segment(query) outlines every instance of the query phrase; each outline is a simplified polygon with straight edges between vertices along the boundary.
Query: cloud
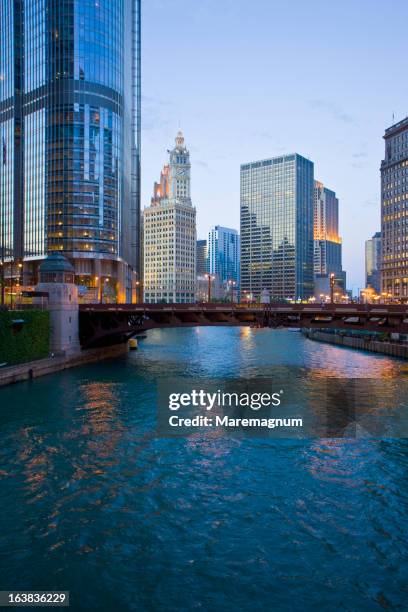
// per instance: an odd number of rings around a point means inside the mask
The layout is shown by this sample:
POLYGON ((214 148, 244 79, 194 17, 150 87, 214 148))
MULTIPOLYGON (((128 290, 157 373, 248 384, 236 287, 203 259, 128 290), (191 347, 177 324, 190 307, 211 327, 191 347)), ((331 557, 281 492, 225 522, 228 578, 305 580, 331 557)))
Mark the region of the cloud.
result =
POLYGON ((354 162, 350 164, 351 167, 357 169, 361 169, 366 167, 367 165, 366 163, 360 162, 354 162))
POLYGON ((366 207, 374 207, 378 208, 379 211, 380 209, 380 202, 378 197, 370 197, 363 202, 363 206, 366 207))
POLYGON ((345 123, 352 124, 356 123, 355 119, 350 115, 337 106, 337 104, 328 100, 319 99, 309 100, 309 106, 314 109, 326 111, 329 114, 334 118, 345 123))
POLYGON ((199 166, 209 171, 210 169, 209 165, 205 162, 206 161, 194 159, 194 165, 199 166))
POLYGON ((352 160, 350 164, 351 167, 354 168, 358 169, 365 168, 368 166, 368 160, 369 154, 363 149, 367 146, 364 144, 362 144, 362 149, 358 151, 355 151, 351 156, 352 160))
POLYGON ((262 132, 258 132, 254 133, 254 136, 267 140, 274 140, 274 137, 270 132, 266 131, 260 131, 262 132))
POLYGON ((251 136, 254 141, 260 141, 258 140, 268 141, 268 143, 272 143, 272 145, 268 145, 268 147, 272 146, 271 147, 274 153, 274 155, 278 155, 282 153, 287 152, 287 147, 277 144, 276 137, 274 134, 267 130, 263 130, 259 131, 258 130, 252 132, 251 136))
POLYGON ((350 167, 358 169, 367 168, 369 164, 368 160, 365 158, 368 156, 354 156, 353 154, 353 159, 355 160, 350 163, 350 167))

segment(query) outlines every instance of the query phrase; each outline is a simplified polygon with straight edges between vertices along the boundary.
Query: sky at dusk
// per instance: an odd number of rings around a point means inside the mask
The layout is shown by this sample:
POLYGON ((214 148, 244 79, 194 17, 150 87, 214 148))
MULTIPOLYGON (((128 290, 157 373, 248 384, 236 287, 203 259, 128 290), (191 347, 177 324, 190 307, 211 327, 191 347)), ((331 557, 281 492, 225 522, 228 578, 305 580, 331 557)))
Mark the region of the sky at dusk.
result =
POLYGON ((340 232, 343 238, 343 266, 348 274, 348 287, 356 289, 364 284, 364 240, 380 229, 380 165, 383 154, 383 132, 386 127, 408 115, 407 41, 408 3, 404 0, 344 0, 337 2, 322 0, 280 0, 142 0, 142 208, 149 204, 154 182, 167 159, 166 150, 172 148, 177 130, 182 128, 191 154, 193 203, 197 209, 198 238, 205 238, 210 227, 217 224, 239 229, 240 196, 239 191, 240 164, 295 151, 315 162, 315 178, 335 191, 340 201, 340 232))

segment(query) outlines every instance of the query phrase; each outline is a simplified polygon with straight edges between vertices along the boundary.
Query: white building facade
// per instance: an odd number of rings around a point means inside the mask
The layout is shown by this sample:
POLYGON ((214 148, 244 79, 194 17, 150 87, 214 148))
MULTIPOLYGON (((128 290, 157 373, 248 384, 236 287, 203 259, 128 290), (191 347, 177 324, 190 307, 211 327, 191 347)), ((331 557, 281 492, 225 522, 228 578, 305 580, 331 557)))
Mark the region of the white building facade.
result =
POLYGON ((160 183, 155 183, 153 196, 150 207, 144 209, 144 299, 146 303, 189 303, 195 301, 196 279, 196 211, 191 202, 191 168, 189 152, 185 146, 184 135, 180 132, 176 136, 175 146, 170 152, 169 164, 165 165, 162 171, 160 183))

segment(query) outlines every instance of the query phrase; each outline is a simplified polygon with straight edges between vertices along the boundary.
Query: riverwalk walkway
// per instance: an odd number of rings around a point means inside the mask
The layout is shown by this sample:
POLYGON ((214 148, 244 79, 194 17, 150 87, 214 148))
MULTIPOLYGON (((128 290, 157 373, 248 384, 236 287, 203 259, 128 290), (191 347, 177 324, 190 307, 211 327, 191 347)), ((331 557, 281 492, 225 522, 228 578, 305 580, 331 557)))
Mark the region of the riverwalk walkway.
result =
POLYGON ((408 359, 408 344, 404 344, 395 342, 374 340, 369 338, 354 337, 336 333, 328 333, 323 331, 307 329, 308 330, 303 330, 303 334, 310 339, 351 348, 374 352, 399 358, 408 359))
POLYGON ((0 368, 0 387, 10 384, 35 378, 53 373, 70 368, 95 362, 105 359, 114 358, 128 351, 128 344, 120 344, 109 347, 90 349, 79 352, 73 355, 67 355, 51 356, 47 358, 10 366, 5 366, 0 368))

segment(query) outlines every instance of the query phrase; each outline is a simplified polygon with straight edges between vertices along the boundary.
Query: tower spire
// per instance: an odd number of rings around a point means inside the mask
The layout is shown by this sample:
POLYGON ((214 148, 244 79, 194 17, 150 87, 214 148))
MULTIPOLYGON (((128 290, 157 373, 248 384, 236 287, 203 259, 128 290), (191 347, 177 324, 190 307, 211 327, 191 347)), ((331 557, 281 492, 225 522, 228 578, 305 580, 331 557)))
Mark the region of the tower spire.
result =
POLYGON ((177 149, 178 148, 184 148, 184 143, 185 141, 184 136, 181 130, 179 130, 176 137, 175 141, 177 149))

